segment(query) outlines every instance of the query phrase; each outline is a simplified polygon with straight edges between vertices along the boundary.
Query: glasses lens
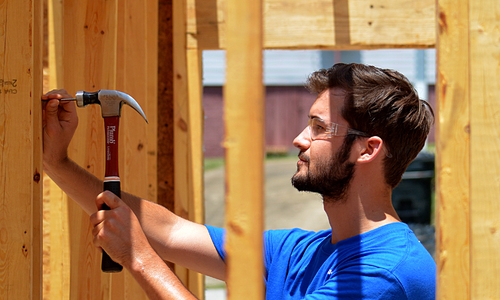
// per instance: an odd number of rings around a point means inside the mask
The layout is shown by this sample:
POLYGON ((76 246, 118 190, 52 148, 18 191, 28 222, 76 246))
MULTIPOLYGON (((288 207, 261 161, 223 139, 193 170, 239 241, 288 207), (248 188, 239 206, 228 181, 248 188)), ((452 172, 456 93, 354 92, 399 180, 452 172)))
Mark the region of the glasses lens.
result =
POLYGON ((324 138, 327 134, 327 127, 324 123, 317 119, 310 119, 309 121, 309 125, 311 137, 313 140, 318 139, 324 138))

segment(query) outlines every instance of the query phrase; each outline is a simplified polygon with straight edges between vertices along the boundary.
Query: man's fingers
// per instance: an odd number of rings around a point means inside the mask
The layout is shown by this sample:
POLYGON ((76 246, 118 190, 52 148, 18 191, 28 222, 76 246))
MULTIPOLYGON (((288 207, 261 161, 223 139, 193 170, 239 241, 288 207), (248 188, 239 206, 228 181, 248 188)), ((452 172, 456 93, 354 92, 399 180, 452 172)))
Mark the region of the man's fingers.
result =
POLYGON ((93 242, 94 246, 102 250, 101 244, 102 236, 102 231, 104 224, 103 226, 103 222, 98 222, 94 227, 92 231, 93 238, 93 242))
POLYGON ((55 99, 70 98, 72 97, 66 90, 62 89, 58 89, 56 90, 52 90, 47 93, 43 95, 42 95, 41 99, 44 100, 55 99))
POLYGON ((104 192, 98 195, 96 199, 96 205, 100 210, 104 203, 111 209, 118 208, 121 204, 121 199, 111 192, 109 191, 104 191, 104 192))
POLYGON ((48 122, 53 121, 55 125, 56 123, 54 122, 59 122, 58 118, 58 114, 59 102, 57 99, 52 99, 46 104, 45 113, 45 121, 48 122))

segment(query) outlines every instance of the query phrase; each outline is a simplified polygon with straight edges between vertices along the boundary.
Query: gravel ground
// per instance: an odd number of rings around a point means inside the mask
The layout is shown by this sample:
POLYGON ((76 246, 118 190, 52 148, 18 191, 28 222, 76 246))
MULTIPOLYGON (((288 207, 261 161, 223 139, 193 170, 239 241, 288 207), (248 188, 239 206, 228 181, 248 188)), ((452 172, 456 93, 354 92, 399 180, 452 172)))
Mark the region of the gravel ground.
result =
MULTIPOLYGON (((290 179, 296 170, 297 157, 290 157, 266 161, 265 176, 265 209, 264 218, 265 229, 292 228, 297 227, 310 230, 319 230, 329 228, 329 224, 323 209, 322 200, 318 194, 299 192, 290 184, 290 179)), ((224 226, 224 167, 205 172, 205 216, 207 225, 224 226)), ((433 225, 413 224, 408 225, 427 250, 434 256, 435 250, 435 231, 433 225)), ((207 287, 224 287, 223 282, 207 277, 206 283, 207 287)))

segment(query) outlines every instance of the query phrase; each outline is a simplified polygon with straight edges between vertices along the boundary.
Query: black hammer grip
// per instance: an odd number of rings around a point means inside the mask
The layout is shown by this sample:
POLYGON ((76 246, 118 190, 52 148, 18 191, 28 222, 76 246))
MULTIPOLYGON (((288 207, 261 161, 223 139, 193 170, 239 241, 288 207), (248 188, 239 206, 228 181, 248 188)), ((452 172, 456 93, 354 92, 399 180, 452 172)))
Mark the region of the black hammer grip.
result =
MULTIPOLYGON (((103 250, 102 254, 102 258, 101 269, 103 272, 107 272, 109 273, 114 272, 118 272, 122 271, 123 267, 119 264, 112 260, 108 254, 103 250)), ((117 196, 121 198, 121 194, 120 181, 105 181, 104 184, 104 191, 110 191, 117 196)), ((104 202, 101 208, 103 210, 109 210, 110 208, 104 202)))

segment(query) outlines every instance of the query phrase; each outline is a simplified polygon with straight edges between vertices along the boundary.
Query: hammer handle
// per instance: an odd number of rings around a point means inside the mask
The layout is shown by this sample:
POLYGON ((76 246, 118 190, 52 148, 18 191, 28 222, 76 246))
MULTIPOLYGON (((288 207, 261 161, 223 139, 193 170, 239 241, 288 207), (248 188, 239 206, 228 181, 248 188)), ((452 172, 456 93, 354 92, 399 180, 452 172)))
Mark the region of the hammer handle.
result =
MULTIPOLYGON (((104 184, 103 189, 106 191, 110 191, 120 198, 121 198, 121 192, 120 181, 118 173, 118 139, 119 115, 114 117, 105 117, 104 119, 106 136, 106 164, 104 184)), ((104 250, 102 254, 101 270, 104 272, 120 272, 123 268, 121 265, 113 261, 107 253, 104 250)), ((110 208, 104 203, 101 208, 103 210, 109 210, 110 208)))
MULTIPOLYGON (((110 256, 103 250, 102 255, 101 270, 104 272, 118 272, 122 271, 123 267, 119 264, 112 260, 110 256)), ((110 191, 116 195, 117 196, 121 198, 121 196, 120 181, 104 181, 104 191, 110 191)), ((110 210, 110 208, 104 203, 101 208, 103 210, 110 210)))

